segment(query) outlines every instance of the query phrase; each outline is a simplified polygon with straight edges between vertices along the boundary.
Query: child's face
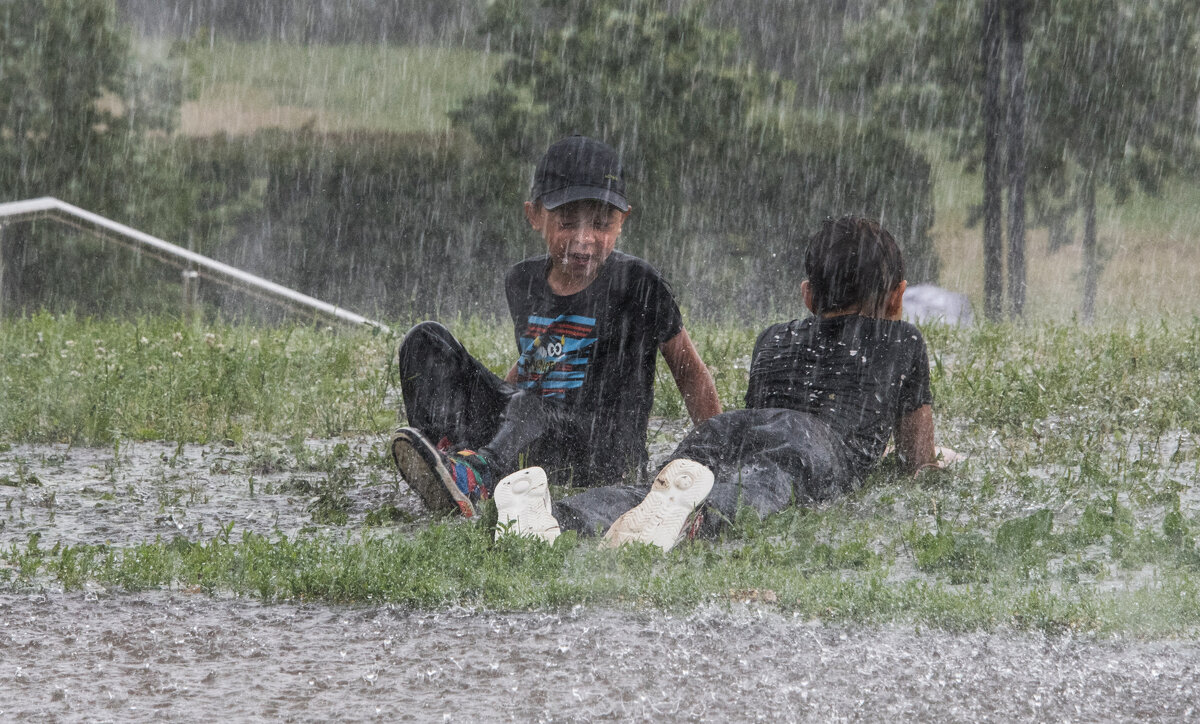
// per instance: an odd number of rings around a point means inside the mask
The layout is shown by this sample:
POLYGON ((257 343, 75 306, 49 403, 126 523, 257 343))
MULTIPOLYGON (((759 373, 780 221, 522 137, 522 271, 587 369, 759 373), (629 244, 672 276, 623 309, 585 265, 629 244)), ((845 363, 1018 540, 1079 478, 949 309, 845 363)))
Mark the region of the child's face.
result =
POLYGON ((553 210, 547 210, 539 202, 527 202, 525 206, 526 216, 534 230, 540 233, 546 241, 554 272, 572 279, 589 279, 595 276, 614 249, 625 219, 629 214, 603 202, 586 200, 566 204, 553 210))

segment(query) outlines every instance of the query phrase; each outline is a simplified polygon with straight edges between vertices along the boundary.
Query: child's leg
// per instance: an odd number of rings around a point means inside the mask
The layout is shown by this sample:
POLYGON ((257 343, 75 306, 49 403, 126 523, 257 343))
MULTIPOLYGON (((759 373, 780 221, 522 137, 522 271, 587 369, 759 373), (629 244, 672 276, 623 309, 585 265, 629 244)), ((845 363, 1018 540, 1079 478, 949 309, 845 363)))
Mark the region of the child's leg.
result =
POLYGON ((398 354, 398 369, 405 412, 409 426, 416 428, 436 444, 444 438, 454 447, 478 447, 489 441, 497 431, 502 413, 515 389, 473 358, 443 325, 433 322, 423 322, 413 327, 402 340, 398 354))
POLYGON ((553 505, 554 517, 563 529, 576 531, 582 536, 604 533, 607 545, 616 546, 628 542, 652 543, 667 551, 691 531, 691 523, 696 517, 696 510, 703 502, 711 487, 713 479, 711 471, 697 462, 679 459, 670 462, 658 473, 648 493, 644 487, 626 486, 608 486, 592 488, 553 505))
MULTIPOLYGON (((582 485, 579 474, 586 467, 589 451, 588 436, 577 414, 557 400, 544 398, 537 394, 520 391, 512 396, 503 412, 499 426, 491 440, 477 448, 500 477, 518 469, 535 465, 543 467, 553 482, 582 485)), ((604 485, 621 481, 618 476, 603 480, 604 485)))
POLYGON ((557 501, 553 505, 553 513, 563 530, 574 530, 581 536, 602 535, 622 515, 638 505, 646 496, 647 488, 643 486, 614 485, 590 488, 570 497, 557 501))
MULTIPOLYGON (((649 486, 610 485, 601 487, 595 487, 556 502, 554 506, 554 514, 564 530, 572 530, 582 535, 600 534, 608 530, 617 519, 638 505, 646 498, 649 486)), ((728 441, 740 437, 735 431, 741 426, 739 411, 718 415, 696 426, 674 452, 670 459, 690 459, 705 465, 716 473, 723 460, 733 454, 727 452, 728 441)), ((712 507, 713 494, 717 495, 718 520, 725 518, 732 519, 739 500, 739 486, 731 482, 728 476, 717 474, 707 506, 712 507)), ((791 503, 790 481, 787 492, 776 505, 780 509, 791 503)))
POLYGON ((808 503, 829 497, 848 488, 852 482, 842 443, 829 426, 811 414, 784 409, 747 409, 722 413, 696 426, 674 451, 670 457, 696 460, 714 471, 715 482, 705 504, 703 534, 712 535, 733 521, 739 507, 749 507, 761 517, 786 509, 794 503, 808 503))

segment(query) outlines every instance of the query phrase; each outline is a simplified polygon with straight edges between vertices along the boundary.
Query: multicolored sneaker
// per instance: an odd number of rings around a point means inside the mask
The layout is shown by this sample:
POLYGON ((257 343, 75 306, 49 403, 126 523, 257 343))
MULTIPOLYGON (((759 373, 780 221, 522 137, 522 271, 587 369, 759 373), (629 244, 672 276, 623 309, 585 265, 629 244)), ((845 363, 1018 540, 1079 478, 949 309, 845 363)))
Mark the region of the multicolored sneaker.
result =
POLYGON ((551 544, 560 534, 560 525, 551 512, 551 500, 546 474, 542 467, 531 467, 516 472, 502 479, 496 486, 494 494, 498 516, 496 536, 514 535, 539 538, 551 544))
POLYGON ((664 466, 655 479, 650 492, 643 501, 616 520, 605 534, 603 545, 614 548, 630 541, 657 545, 666 553, 691 532, 695 530, 701 505, 712 489, 714 476, 711 470, 698 462, 686 459, 676 459, 664 466))
POLYGON ((470 450, 461 450, 450 453, 444 453, 415 428, 401 427, 393 434, 390 448, 395 463, 405 481, 418 495, 430 511, 441 513, 458 511, 465 517, 471 518, 476 515, 474 502, 489 498, 490 491, 480 470, 486 463, 483 457, 470 450))

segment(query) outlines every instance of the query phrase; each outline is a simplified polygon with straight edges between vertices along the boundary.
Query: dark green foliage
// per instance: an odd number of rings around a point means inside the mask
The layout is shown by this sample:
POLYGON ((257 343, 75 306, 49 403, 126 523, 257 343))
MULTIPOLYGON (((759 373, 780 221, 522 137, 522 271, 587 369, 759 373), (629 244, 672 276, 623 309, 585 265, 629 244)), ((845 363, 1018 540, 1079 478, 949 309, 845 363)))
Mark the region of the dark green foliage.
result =
MULTIPOLYGON (((545 251, 541 241, 527 228, 520 210, 526 181, 490 170, 456 139, 364 133, 334 134, 264 132, 242 139, 197 139, 180 146, 179 161, 198 193, 199 219, 194 231, 222 259, 322 299, 364 312, 407 317, 461 313, 494 314, 503 308, 500 271, 520 257, 545 251), (266 192, 255 202, 252 180, 266 176, 266 192)), ((752 313, 751 306, 728 307, 731 289, 745 289, 749 304, 795 308, 795 283, 806 236, 829 208, 881 217, 905 244, 910 280, 936 274, 936 259, 919 251, 916 239, 928 244, 932 213, 928 164, 909 148, 886 134, 864 134, 859 144, 836 148, 817 142, 815 151, 791 151, 782 159, 761 155, 749 160, 715 208, 740 207, 744 223, 726 228, 715 240, 706 225, 722 223, 694 210, 696 235, 666 232, 647 237, 645 227, 664 223, 646 213, 631 224, 623 247, 650 257, 668 273, 688 308, 707 316, 752 313), (880 158, 894 173, 879 172, 880 158)))
POLYGON ((263 132, 240 139, 193 139, 184 148, 188 174, 206 190, 202 202, 214 211, 204 235, 217 241, 215 256, 329 302, 369 313, 411 317, 466 312, 492 315, 503 308, 500 269, 526 251, 519 245, 527 239, 518 201, 509 203, 505 213, 490 217, 479 210, 496 207, 494 185, 473 183, 472 160, 455 139, 367 132, 338 134, 263 132), (255 179, 265 181, 265 191, 254 185, 255 179))
MULTIPOLYGON (((0 189, 0 201, 51 196, 167 237, 179 238, 192 216, 186 194, 181 194, 170 158, 164 155, 165 144, 151 139, 172 128, 180 99, 180 87, 166 67, 134 59, 127 33, 117 23, 112 3, 101 0, 7 0, 0 3, 0 189)), ((9 306, 37 306, 59 296, 88 311, 121 306, 120 287, 141 287, 144 310, 161 310, 168 295, 176 305, 178 292, 168 292, 164 284, 178 281, 132 253, 114 254, 89 238, 86 242, 57 226, 16 224, 6 227, 3 240, 4 300, 9 306)))

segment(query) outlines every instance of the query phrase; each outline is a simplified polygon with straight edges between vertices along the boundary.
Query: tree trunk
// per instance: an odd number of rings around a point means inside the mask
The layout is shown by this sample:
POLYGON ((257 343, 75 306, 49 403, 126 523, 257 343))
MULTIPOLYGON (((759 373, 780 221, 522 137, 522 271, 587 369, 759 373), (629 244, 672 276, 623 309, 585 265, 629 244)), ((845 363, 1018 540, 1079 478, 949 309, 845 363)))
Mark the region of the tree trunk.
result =
POLYGON ((1098 287, 1099 267, 1096 221, 1095 182, 1094 172, 1089 172, 1084 182, 1083 199, 1085 218, 1082 246, 1083 282, 1083 295, 1081 307, 1081 319, 1086 325, 1094 322, 1096 296, 1098 287))
POLYGON ((1003 314, 1003 264, 1001 158, 1001 141, 1002 113, 1000 94, 1002 63, 1002 33, 1000 0, 983 0, 982 61, 984 80, 982 110, 984 133, 983 229, 984 263, 984 310, 986 318, 991 321, 999 321, 1003 314))
POLYGON ((1007 130, 1006 135, 1008 171, 1008 288, 1010 316, 1014 319, 1023 315, 1026 293, 1026 260, 1025 255, 1026 219, 1025 198, 1026 164, 1025 133, 1026 111, 1024 53, 1025 27, 1025 0, 1007 0, 1006 15, 1007 43, 1006 47, 1007 105, 1007 130))
POLYGON ((3 324, 3 314, 6 306, 5 301, 6 288, 5 283, 5 234, 8 224, 6 221, 0 220, 0 324, 3 324))

